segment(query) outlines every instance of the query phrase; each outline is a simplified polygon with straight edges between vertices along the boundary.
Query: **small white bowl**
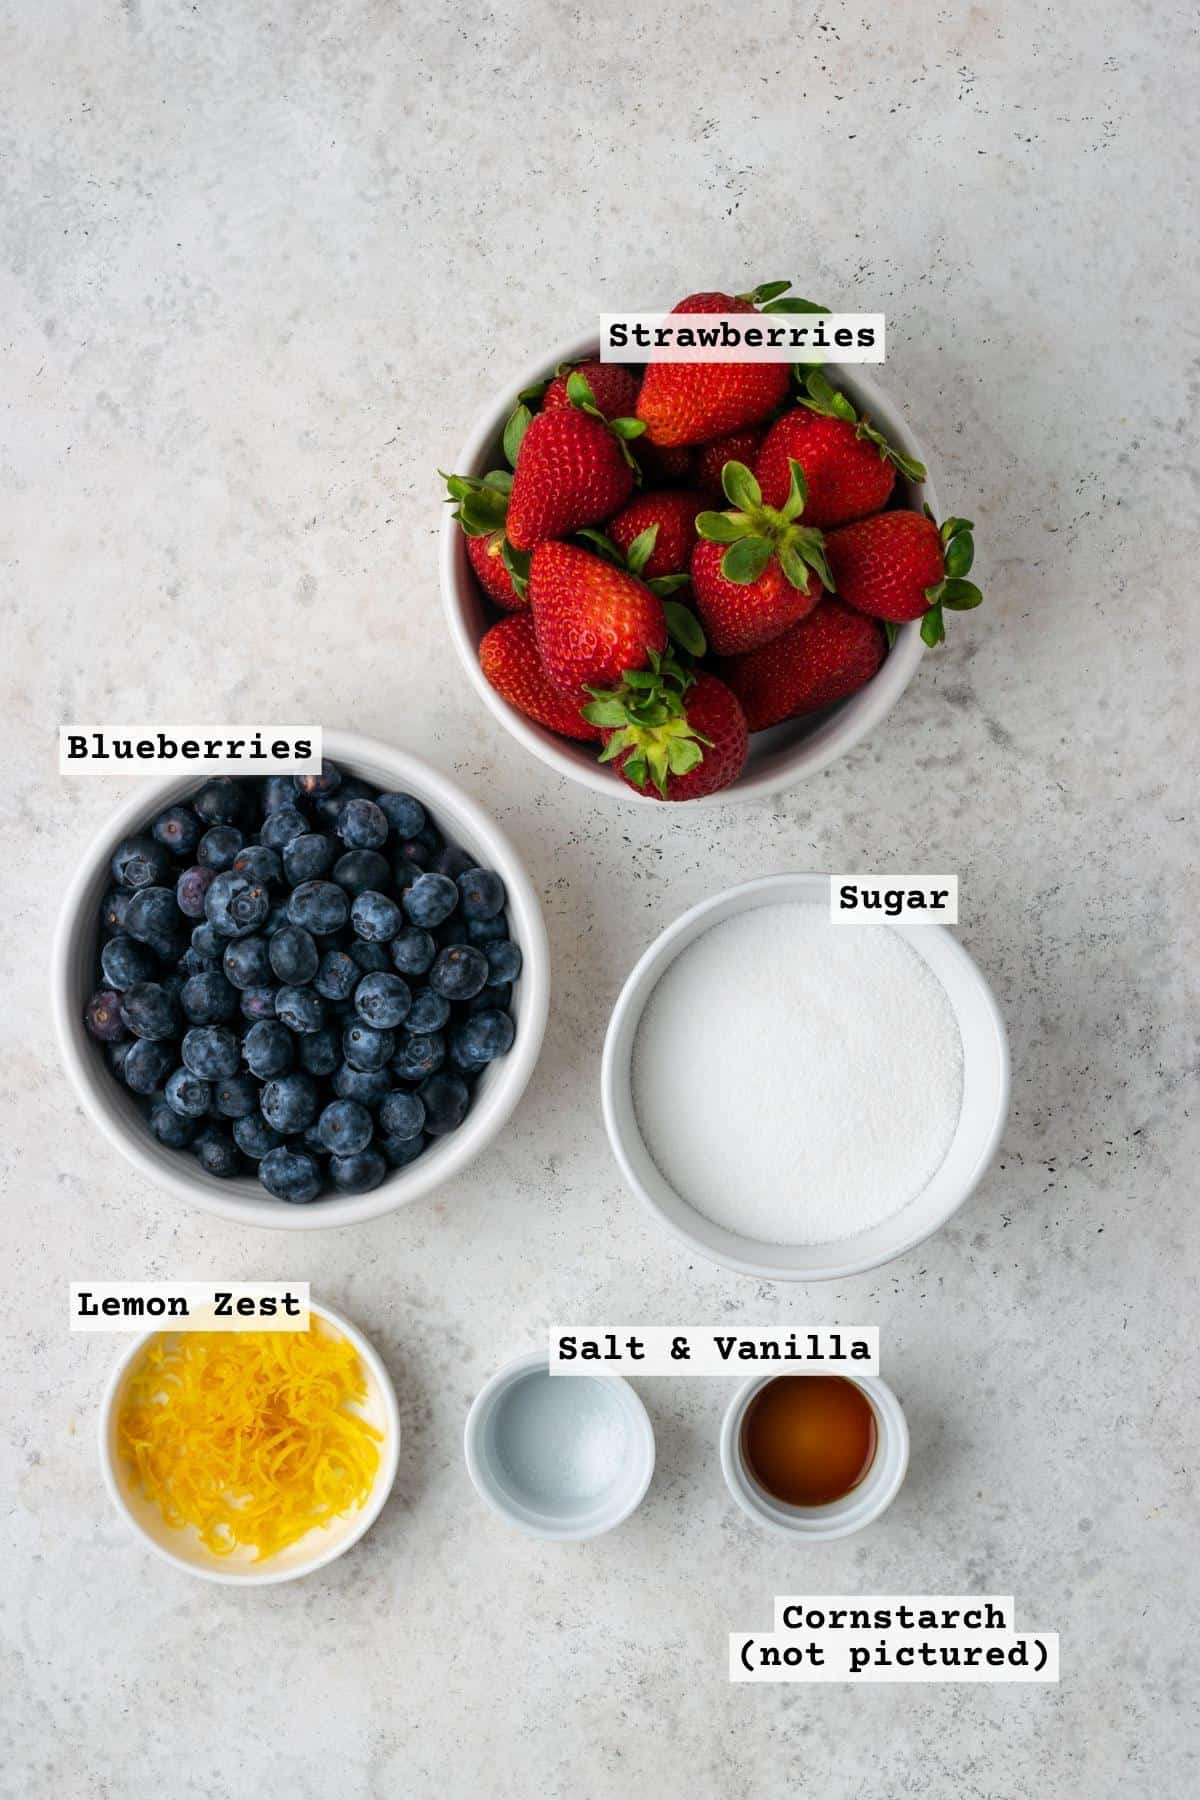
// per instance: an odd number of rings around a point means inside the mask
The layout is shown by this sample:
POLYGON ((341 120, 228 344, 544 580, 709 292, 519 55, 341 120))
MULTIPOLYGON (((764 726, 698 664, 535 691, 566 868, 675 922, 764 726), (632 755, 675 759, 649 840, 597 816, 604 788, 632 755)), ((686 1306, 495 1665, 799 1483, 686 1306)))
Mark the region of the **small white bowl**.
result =
MULTIPOLYGON (((785 788, 821 770, 862 739, 887 715, 907 686, 921 661, 923 648, 918 621, 901 626, 887 658, 875 677, 855 695, 822 713, 792 720, 751 736, 749 761, 737 781, 714 795, 687 803, 692 807, 746 800, 785 788)), ((503 700, 490 685, 479 666, 478 644, 499 615, 485 598, 469 564, 465 539, 448 506, 443 515, 439 575, 449 630, 469 680, 488 709, 525 748, 554 771, 601 794, 635 805, 652 806, 662 803, 632 790, 611 767, 597 762, 596 746, 569 741, 535 723, 503 700)), ((598 356, 598 338, 585 335, 545 352, 492 399, 480 414, 453 467, 456 473, 477 476, 506 466, 500 446, 504 425, 520 390, 542 379, 561 363, 576 363, 598 356)), ((861 366, 829 366, 827 373, 898 449, 929 466, 929 460, 893 403, 861 366)), ((942 515, 932 476, 917 485, 899 476, 896 489, 912 505, 928 504, 936 518, 942 515)))
POLYGON ((609 1141, 626 1182, 669 1231, 693 1252, 722 1266, 762 1279, 807 1281, 840 1279, 876 1268, 905 1253, 944 1225, 975 1188, 995 1154, 1007 1119, 1010 1081, 1007 1039, 1000 1011, 976 964, 948 930, 938 925, 889 921, 892 928, 922 956, 943 987, 955 1013, 963 1046, 963 1096, 958 1126, 944 1162, 922 1193, 889 1219, 852 1237, 814 1245, 773 1245, 714 1225, 670 1187, 651 1157, 638 1127, 632 1088, 633 1050, 641 1015, 654 988, 674 959, 694 940, 729 917, 751 908, 793 901, 828 904, 829 876, 785 874, 761 878, 728 890, 692 908, 658 937, 636 964, 619 995, 606 1035, 601 1072, 602 1108, 609 1141))
POLYGON ((350 774, 377 784, 380 790, 407 791, 426 804, 442 832, 503 877, 513 938, 523 952, 522 972, 512 991, 516 1036, 511 1052, 489 1065, 478 1082, 469 1113, 458 1130, 438 1140, 406 1168, 390 1172, 380 1186, 362 1195, 329 1194, 305 1206, 275 1200, 250 1175, 226 1180, 207 1174, 187 1152, 170 1150, 153 1139, 135 1099, 117 1082, 83 1024, 83 1008, 95 984, 99 903, 112 883, 109 860, 119 839, 146 826, 164 807, 192 792, 204 780, 203 769, 140 780, 83 854, 63 902, 51 961, 52 1003, 64 1063, 82 1105, 107 1138, 145 1178, 190 1204, 236 1222, 281 1229, 310 1229, 347 1225, 371 1219, 427 1194, 460 1173, 498 1133, 518 1103, 537 1062, 547 1021, 550 985, 549 946, 538 896, 512 844, 476 802, 437 770, 409 755, 374 740, 341 731, 325 731, 323 753, 350 774))
POLYGON ((469 1411, 463 1438, 468 1473, 479 1495, 492 1511, 532 1536, 546 1540, 575 1541, 597 1537, 617 1527, 635 1511, 647 1492, 655 1465, 655 1437, 644 1403, 625 1379, 618 1376, 549 1376, 547 1353, 534 1351, 519 1357, 497 1371, 478 1394, 469 1411), (504 1459, 500 1440, 505 1404, 521 1383, 542 1376, 568 1395, 591 1382, 604 1387, 626 1423, 626 1450, 604 1491, 553 1508, 525 1486, 504 1459))
POLYGON ((260 1565, 249 1549, 239 1548, 226 1557, 213 1556, 193 1528, 168 1526, 158 1506, 131 1487, 129 1466, 118 1448, 118 1420, 125 1387, 134 1368, 150 1342, 170 1332, 154 1331, 134 1338, 122 1353, 110 1377, 100 1409, 99 1446, 104 1481, 115 1509, 154 1553, 180 1570, 211 1582, 242 1587, 269 1586, 310 1574, 335 1560, 366 1534, 378 1517, 393 1486, 398 1469, 401 1427, 397 1400, 391 1377, 375 1349, 353 1324, 331 1308, 310 1301, 310 1313, 335 1335, 347 1339, 358 1353, 366 1376, 366 1397, 359 1410, 362 1417, 382 1432, 379 1467, 368 1499, 363 1506, 313 1531, 260 1565))
POLYGON ((903 1409, 890 1387, 881 1378, 847 1377, 867 1396, 875 1416, 877 1435, 876 1453, 865 1477, 852 1491, 833 1503, 802 1508, 779 1501, 766 1492, 748 1471, 741 1450, 742 1424, 751 1401, 776 1375, 751 1378, 735 1395, 723 1419, 720 1442, 722 1470, 732 1496, 748 1516, 780 1534, 815 1542, 839 1538, 855 1533, 878 1518, 892 1502, 904 1481, 909 1461, 909 1433, 903 1409))

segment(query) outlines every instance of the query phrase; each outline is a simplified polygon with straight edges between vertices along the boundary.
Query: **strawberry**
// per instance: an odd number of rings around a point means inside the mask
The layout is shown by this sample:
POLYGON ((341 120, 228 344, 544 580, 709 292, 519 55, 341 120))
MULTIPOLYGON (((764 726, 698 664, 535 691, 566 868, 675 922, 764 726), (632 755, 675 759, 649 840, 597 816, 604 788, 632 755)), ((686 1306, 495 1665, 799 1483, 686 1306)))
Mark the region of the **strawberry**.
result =
POLYGON ((664 489, 634 497, 607 525, 607 534, 627 556, 632 544, 647 528, 656 527, 656 536, 649 556, 637 573, 647 580, 686 572, 696 540, 695 518, 703 508, 703 498, 699 493, 683 489, 664 489))
POLYGON ((770 640, 813 609, 821 596, 821 583, 832 589, 821 533, 797 522, 806 498, 803 474, 793 461, 791 487, 782 510, 764 506, 757 482, 743 463, 728 462, 723 469, 724 490, 735 508, 733 512, 701 512, 695 524, 701 540, 692 555, 691 574, 696 606, 712 649, 719 655, 743 654, 770 640))
POLYGON ((698 447, 693 453, 693 479, 697 487, 703 491, 707 500, 719 506, 724 498, 721 476, 724 464, 729 461, 737 461, 752 467, 765 433, 761 428, 750 428, 729 435, 698 447))
POLYGON ((450 499, 458 503, 453 516, 466 536, 468 557, 476 575, 488 596, 504 611, 523 610, 528 604, 525 594, 527 559, 513 552, 505 536, 505 529, 509 498, 513 477, 507 470, 494 470, 482 478, 443 475, 450 499))
MULTIPOLYGON (((702 443, 764 420, 786 397, 790 377, 787 363, 667 363, 650 361, 645 369, 635 415, 645 422, 648 439, 653 445, 670 446, 702 443)), ((673 309, 674 314, 732 314, 758 311, 756 300, 775 304, 775 311, 806 303, 775 303, 775 298, 789 283, 769 283, 745 295, 733 296, 719 292, 702 292, 688 296, 673 309)))
POLYGON ((721 666, 722 675, 742 704, 750 732, 758 731, 798 715, 818 711, 850 696, 873 677, 885 654, 885 634, 878 622, 853 611, 835 598, 828 598, 782 635, 748 654, 732 658, 721 666))
POLYGON ((561 365, 547 388, 542 401, 543 412, 559 409, 572 405, 568 392, 568 380, 572 372, 582 376, 591 390, 596 408, 609 419, 633 415, 640 382, 630 369, 618 364, 587 361, 573 368, 569 365, 561 365))
POLYGON ((528 613, 500 620, 484 635, 479 647, 480 666, 487 680, 508 704, 548 729, 581 741, 597 741, 601 733, 584 719, 578 702, 563 697, 551 684, 539 656, 533 622, 528 613))
POLYGON ((573 372, 567 379, 569 404, 532 416, 521 403, 505 428, 505 450, 516 463, 507 515, 507 539, 516 551, 529 551, 542 542, 600 522, 619 509, 630 496, 634 483, 634 467, 625 440, 644 431, 641 421, 621 418, 609 421, 597 407, 590 386, 582 376, 573 372))
POLYGON ((740 704, 724 682, 709 674, 694 674, 671 659, 652 655, 647 670, 630 675, 619 690, 609 693, 597 689, 592 703, 584 708, 584 717, 600 727, 604 743, 601 762, 615 762, 623 779, 638 792, 669 802, 699 798, 729 786, 741 773, 748 755, 748 732, 740 704))
POLYGON ((506 540, 502 529, 483 536, 468 536, 467 554, 476 575, 486 593, 500 609, 506 612, 522 611, 528 609, 528 601, 524 593, 516 591, 512 574, 504 559, 506 540))
POLYGON ((838 526, 882 510, 892 494, 897 468, 913 481, 925 480, 925 466, 895 450, 867 420, 859 416, 846 396, 834 390, 820 369, 813 368, 805 376, 806 391, 796 408, 784 414, 768 431, 753 467, 767 504, 781 506, 789 490, 791 460, 801 463, 808 488, 807 521, 821 529, 838 526))
POLYGON ((588 687, 614 687, 627 672, 644 669, 650 652, 664 653, 667 646, 667 626, 663 603, 642 581, 597 555, 555 540, 538 543, 531 557, 529 593, 540 656, 551 682, 567 696, 581 695, 588 687))
POLYGON ((647 485, 669 486, 687 485, 691 480, 692 450, 685 446, 659 447, 652 444, 644 436, 638 440, 636 460, 647 485))
POLYGON ((931 516, 909 511, 889 511, 848 525, 828 535, 826 548, 836 590, 847 603, 858 611, 896 624, 922 618, 921 635, 927 645, 934 646, 945 637, 943 609, 969 610, 979 605, 983 597, 978 587, 963 578, 972 566, 974 551, 971 521, 951 517, 939 528, 931 516))

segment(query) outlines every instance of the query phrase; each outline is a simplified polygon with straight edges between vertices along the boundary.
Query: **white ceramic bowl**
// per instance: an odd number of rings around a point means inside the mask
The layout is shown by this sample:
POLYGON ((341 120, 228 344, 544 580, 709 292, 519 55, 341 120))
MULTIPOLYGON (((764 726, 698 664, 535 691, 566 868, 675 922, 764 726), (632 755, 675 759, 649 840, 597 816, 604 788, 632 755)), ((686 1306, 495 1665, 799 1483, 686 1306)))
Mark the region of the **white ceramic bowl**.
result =
POLYGON ((201 1209, 238 1222, 275 1228, 309 1229, 352 1224, 378 1216, 430 1192, 462 1171, 500 1131, 523 1093, 540 1053, 549 1006, 549 948, 539 900, 513 846, 478 804, 437 770, 409 755, 377 741, 344 732, 324 732, 324 754, 350 774, 377 784, 380 789, 410 792, 426 804, 443 833, 501 876, 506 886, 512 933, 523 953, 523 968, 512 994, 517 1036, 510 1052, 490 1065, 479 1080, 469 1113, 459 1129, 436 1142, 406 1168, 390 1172, 380 1187, 361 1195, 330 1194, 306 1206, 274 1200, 251 1175, 225 1180, 207 1174, 186 1151, 172 1151, 153 1139, 136 1101, 113 1077, 100 1050, 85 1031, 82 1009, 95 984, 99 902, 112 884, 108 861, 119 839, 149 823, 164 807, 192 792, 204 779, 202 768, 139 781, 83 854, 64 900, 52 956, 52 1003, 64 1062, 82 1105, 106 1137, 145 1178, 201 1209))
POLYGON ((906 1419, 897 1397, 880 1378, 848 1377, 866 1395, 874 1412, 877 1431, 876 1453, 865 1477, 847 1496, 823 1506, 797 1507, 780 1501, 765 1491, 747 1469, 741 1447, 743 1419, 754 1396, 775 1377, 770 1375, 752 1378, 737 1391, 724 1417, 720 1441, 722 1470, 733 1498, 749 1517, 782 1535, 814 1542, 840 1538, 860 1530, 883 1514, 898 1492, 907 1472, 910 1445, 906 1419))
POLYGON ((497 1371, 478 1394, 469 1411, 463 1438, 468 1473, 478 1493, 491 1510, 529 1535, 547 1540, 576 1541, 597 1537, 617 1527, 637 1509, 649 1487, 655 1464, 655 1437, 644 1403, 627 1381, 618 1376, 549 1376, 547 1353, 534 1351, 520 1356, 497 1371), (589 1381, 602 1383, 625 1416, 628 1437, 627 1452, 603 1493, 550 1509, 540 1497, 526 1490, 506 1465, 497 1445, 497 1423, 502 1417, 504 1404, 519 1384, 540 1374, 566 1390, 589 1381))
POLYGON ((378 1353, 352 1323, 330 1308, 310 1301, 310 1315, 333 1334, 349 1339, 364 1366, 367 1392, 359 1412, 382 1433, 379 1467, 366 1504, 314 1531, 260 1565, 249 1550, 239 1548, 226 1557, 213 1556, 192 1527, 169 1527, 157 1506, 131 1487, 129 1466, 118 1449, 118 1419, 127 1381, 144 1350, 156 1338, 170 1333, 153 1331, 132 1339, 114 1367, 103 1398, 99 1421, 99 1449, 104 1482, 116 1510, 155 1554, 184 1572, 216 1583, 247 1588, 273 1585, 312 1573, 338 1558, 367 1532, 378 1517, 394 1484, 399 1462, 400 1418, 393 1382, 378 1353))
MULTIPOLYGON (((913 677, 923 652, 918 621, 900 627, 893 647, 876 676, 856 694, 825 712, 784 723, 752 736, 748 763, 739 779, 729 787, 689 806, 717 805, 778 791, 822 769, 858 742, 887 715, 913 677)), ((469 563, 464 536, 447 506, 443 519, 440 558, 441 587, 449 629, 467 675, 485 705, 526 749, 559 774, 610 797, 646 807, 662 803, 633 791, 612 768, 599 764, 594 745, 575 743, 543 728, 503 701, 483 676, 478 657, 479 641, 498 615, 482 594, 469 563)), ((453 467, 460 474, 482 476, 490 469, 505 466, 500 444, 504 425, 519 391, 543 378, 561 363, 576 363, 598 355, 598 338, 584 335, 546 352, 494 397, 480 415, 453 467)), ((891 401, 861 366, 829 367, 828 373, 899 450, 929 466, 928 458, 891 401)), ((896 489, 914 505, 928 503, 936 518, 942 516, 932 477, 916 486, 900 475, 896 489)))
POLYGON ((881 1266, 910 1249, 943 1226, 978 1184, 998 1146, 1009 1111, 1008 1038, 997 1005, 975 963, 950 932, 940 925, 889 923, 921 955, 948 994, 963 1041, 963 1098, 957 1130, 943 1164, 921 1194, 886 1221, 852 1237, 815 1245, 780 1246, 762 1242, 712 1224, 671 1188, 654 1163, 641 1136, 635 1112, 631 1075, 634 1043, 643 1008, 666 969, 686 946, 728 917, 751 908, 791 901, 828 903, 829 876, 786 874, 761 878, 724 892, 686 912, 649 947, 628 977, 611 1016, 602 1059, 602 1105, 608 1137, 625 1180, 667 1229, 692 1251, 713 1262, 765 1280, 836 1280, 881 1266))

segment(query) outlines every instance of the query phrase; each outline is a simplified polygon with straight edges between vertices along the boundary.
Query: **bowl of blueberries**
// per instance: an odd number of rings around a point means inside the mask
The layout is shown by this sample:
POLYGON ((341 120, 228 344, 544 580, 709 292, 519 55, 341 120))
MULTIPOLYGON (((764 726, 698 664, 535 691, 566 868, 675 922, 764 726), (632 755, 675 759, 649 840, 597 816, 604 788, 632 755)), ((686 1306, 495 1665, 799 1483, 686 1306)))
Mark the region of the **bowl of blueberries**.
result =
POLYGON ((83 1104, 111 1142, 150 1180, 211 1213, 263 1226, 306 1227, 356 1224, 440 1187, 474 1158, 509 1119, 541 1051, 549 1000, 549 950, 537 894, 509 842, 473 800, 431 767, 382 743, 327 731, 321 773, 257 778, 174 774, 140 785, 86 854, 64 903, 54 957, 54 1003, 63 1056, 83 1104))

